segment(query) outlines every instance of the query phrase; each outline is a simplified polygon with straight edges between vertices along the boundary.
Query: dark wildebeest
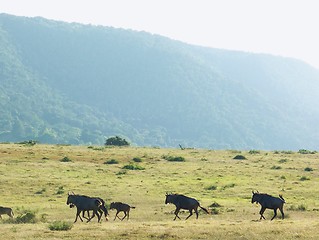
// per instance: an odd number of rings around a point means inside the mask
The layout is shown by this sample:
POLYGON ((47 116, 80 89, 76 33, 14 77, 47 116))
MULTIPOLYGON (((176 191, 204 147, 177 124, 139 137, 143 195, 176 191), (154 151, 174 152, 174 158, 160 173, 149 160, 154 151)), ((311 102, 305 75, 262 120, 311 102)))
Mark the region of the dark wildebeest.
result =
MULTIPOLYGON (((93 197, 97 199, 102 203, 99 209, 98 208, 98 212, 100 213, 100 216, 102 216, 104 212, 105 218, 105 220, 108 221, 107 214, 108 216, 108 211, 106 207, 105 208, 105 204, 104 200, 98 197, 93 197)), ((83 210, 82 213, 82 217, 86 219, 86 220, 90 220, 95 216, 94 214, 91 218, 90 215, 89 210, 83 210), (87 217, 85 216, 85 212, 87 212, 87 217)), ((74 204, 70 204, 70 208, 73 208, 75 205, 74 204)), ((83 221, 80 215, 79 216, 80 220, 83 221)))
POLYGON ((13 214, 14 216, 12 209, 8 207, 4 207, 0 206, 0 215, 0 219, 2 219, 2 216, 1 215, 6 214, 10 217, 13 218, 13 214))
POLYGON ((80 215, 81 211, 82 213, 82 210, 84 215, 84 211, 88 211, 92 210, 93 212, 93 216, 90 218, 89 218, 87 222, 89 222, 96 214, 98 217, 98 222, 100 222, 101 216, 98 211, 102 208, 102 204, 101 200, 98 199, 100 198, 94 198, 83 195, 75 195, 74 193, 72 194, 68 193, 67 205, 70 205, 71 208, 73 205, 77 207, 77 211, 76 216, 74 223, 76 222, 78 217, 79 217, 81 221, 83 221, 80 215))
MULTIPOLYGON (((92 197, 98 199, 102 203, 98 211, 100 214, 100 216, 102 216, 104 212, 105 220, 108 221, 107 214, 108 216, 108 211, 106 207, 105 206, 105 202, 102 198, 96 197, 92 197)), ((88 210, 87 212, 88 218, 87 218, 84 216, 85 212, 84 210, 82 213, 82 217, 86 218, 88 220, 89 217, 90 219, 90 215, 88 210)), ((92 219, 94 217, 93 215, 92 219)))
POLYGON ((129 218, 129 213, 131 208, 134 209, 136 208, 134 207, 124 203, 118 202, 112 202, 110 205, 110 211, 111 209, 115 209, 117 210, 114 220, 115 220, 117 216, 121 221, 127 216, 127 221, 129 218), (118 216, 119 211, 120 212, 124 212, 125 215, 124 216, 121 220, 118 216))
POLYGON ((274 215, 271 220, 273 220, 277 215, 277 209, 279 209, 282 215, 282 219, 284 219, 283 204, 284 206, 285 201, 281 194, 280 196, 279 194, 279 199, 278 197, 274 197, 270 195, 252 191, 253 194, 251 203, 252 202, 253 204, 255 202, 260 204, 261 205, 260 216, 261 214, 260 220, 265 218, 263 215, 264 211, 268 208, 269 209, 273 209, 274 211, 274 215))
POLYGON ((175 215, 174 221, 177 218, 181 219, 180 218, 178 215, 178 214, 181 208, 182 209, 189 210, 189 214, 190 213, 188 217, 186 217, 186 220, 191 216, 193 215, 193 210, 195 211, 196 215, 196 219, 198 219, 198 207, 199 207, 207 213, 209 213, 208 210, 200 206, 200 204, 196 199, 188 197, 183 195, 177 194, 166 194, 166 197, 165 204, 172 203, 176 206, 176 209, 174 213, 175 215))

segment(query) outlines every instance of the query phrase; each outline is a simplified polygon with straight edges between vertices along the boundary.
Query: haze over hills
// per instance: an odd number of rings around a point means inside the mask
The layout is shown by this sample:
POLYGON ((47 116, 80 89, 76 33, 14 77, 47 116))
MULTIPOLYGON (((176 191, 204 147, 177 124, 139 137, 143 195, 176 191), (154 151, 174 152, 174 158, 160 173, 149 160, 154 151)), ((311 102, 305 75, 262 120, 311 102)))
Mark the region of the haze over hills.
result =
POLYGON ((120 135, 137 145, 176 147, 180 144, 186 147, 197 147, 219 149, 318 149, 319 135, 318 127, 319 117, 319 70, 299 60, 263 54, 257 54, 208 48, 190 45, 164 37, 147 33, 108 27, 65 23, 39 18, 29 18, 0 14, 0 141, 17 141, 32 139, 47 143, 96 144, 103 144, 107 136, 120 135))

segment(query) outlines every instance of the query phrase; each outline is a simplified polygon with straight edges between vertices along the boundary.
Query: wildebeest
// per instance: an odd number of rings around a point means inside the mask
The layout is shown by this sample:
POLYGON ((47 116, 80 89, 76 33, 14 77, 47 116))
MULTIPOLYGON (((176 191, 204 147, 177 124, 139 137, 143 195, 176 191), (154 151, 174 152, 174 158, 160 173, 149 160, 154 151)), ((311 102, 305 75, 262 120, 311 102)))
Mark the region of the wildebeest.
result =
POLYGON ((208 210, 203 207, 201 207, 199 202, 196 199, 188 197, 183 195, 177 194, 166 194, 166 197, 165 204, 172 203, 176 206, 176 209, 174 213, 175 215, 174 221, 177 218, 181 219, 180 218, 178 215, 178 214, 181 208, 182 209, 189 210, 190 215, 186 217, 186 220, 191 216, 193 215, 193 210, 195 211, 196 215, 196 219, 198 219, 198 207, 199 207, 207 213, 209 213, 208 210))
POLYGON ((8 207, 4 207, 0 206, 0 217, 2 220, 2 216, 1 215, 5 214, 12 218, 13 218, 13 214, 14 216, 12 209, 8 207))
POLYGON ((115 209, 117 210, 114 220, 115 220, 117 216, 121 221, 127 216, 127 221, 129 218, 129 213, 131 208, 134 209, 136 208, 134 207, 129 205, 121 202, 112 202, 110 205, 110 211, 111 209, 115 209), (124 217, 122 219, 118 217, 118 213, 120 212, 124 212, 124 217))
POLYGON ((101 209, 102 209, 102 201, 98 198, 94 198, 83 195, 75 195, 74 193, 72 194, 68 193, 67 205, 70 205, 71 208, 73 205, 77 207, 77 211, 75 221, 76 223, 78 216, 82 222, 83 221, 80 215, 81 212, 84 211, 88 211, 92 210, 93 212, 93 216, 90 218, 89 218, 87 222, 89 222, 96 214, 98 217, 98 222, 100 222, 101 216, 98 211, 101 209))
MULTIPOLYGON (((108 211, 106 207, 105 208, 105 203, 103 199, 97 197, 93 197, 101 201, 102 204, 101 205, 99 209, 98 208, 98 212, 100 213, 100 216, 102 216, 104 212, 105 218, 105 220, 108 221, 107 214, 108 216, 108 211)), ((91 218, 90 215, 89 210, 83 210, 82 213, 82 217, 86 219, 86 220, 90 220, 95 216, 94 214, 91 218), (87 217, 85 216, 85 212, 87 213, 87 217)), ((74 204, 70 204, 70 208, 73 208, 75 205, 74 204)), ((80 220, 83 221, 81 217, 81 215, 79 215, 80 220)))
POLYGON ((255 202, 260 204, 261 205, 260 216, 261 214, 260 220, 265 218, 263 215, 264 211, 268 208, 269 209, 273 209, 274 211, 274 215, 271 220, 273 220, 277 215, 277 209, 279 209, 282 215, 282 219, 284 219, 283 204, 284 206, 285 201, 281 194, 280 196, 279 194, 279 199, 278 197, 274 197, 270 195, 252 191, 253 194, 251 203, 252 202, 253 204, 255 202))

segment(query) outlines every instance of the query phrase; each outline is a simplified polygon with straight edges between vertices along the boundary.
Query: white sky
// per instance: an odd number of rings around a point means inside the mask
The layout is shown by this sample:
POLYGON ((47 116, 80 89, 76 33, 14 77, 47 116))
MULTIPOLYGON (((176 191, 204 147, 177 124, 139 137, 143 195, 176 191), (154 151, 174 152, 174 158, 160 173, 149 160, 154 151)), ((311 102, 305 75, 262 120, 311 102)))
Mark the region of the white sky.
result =
POLYGON ((174 39, 193 44, 212 47, 262 53, 266 53, 297 58, 307 62, 319 69, 319 0, 313 0, 0 0, 0 12, 21 16, 41 16, 46 18, 71 22, 118 27, 127 29, 140 30, 165 36, 174 39))

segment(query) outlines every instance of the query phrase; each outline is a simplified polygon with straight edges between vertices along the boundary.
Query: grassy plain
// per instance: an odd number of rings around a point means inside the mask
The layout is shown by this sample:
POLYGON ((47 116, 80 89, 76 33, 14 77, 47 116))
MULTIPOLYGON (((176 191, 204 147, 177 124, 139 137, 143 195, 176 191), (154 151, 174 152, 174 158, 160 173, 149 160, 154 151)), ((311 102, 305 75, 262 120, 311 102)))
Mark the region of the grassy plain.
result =
MULTIPOLYGON (((1 236, 11 239, 180 239, 316 239, 319 235, 319 153, 305 154, 288 151, 249 151, 190 149, 168 149, 135 147, 117 148, 106 148, 98 146, 70 146, 37 144, 33 146, 22 144, 0 144, 1 182, 0 205, 13 208, 16 218, 26 210, 34 211, 39 222, 21 224, 9 223, 5 215, 0 223, 1 236), (112 221, 116 212, 110 211, 109 221, 97 222, 95 217, 90 223, 81 222, 73 223, 75 216, 75 209, 71 209, 65 204, 69 190, 79 194, 102 197, 108 205, 113 201, 123 201, 137 208, 131 210, 130 221, 112 221), (166 192, 182 193, 198 199, 203 207, 210 208, 211 214, 201 212, 198 220, 193 216, 189 219, 173 221, 175 206, 164 204, 166 192), (267 220, 259 221, 259 205, 251 204, 251 190, 256 190, 274 195, 282 194, 286 200, 285 209, 286 219, 281 220, 279 211, 276 220, 270 221, 273 212, 267 209, 265 215, 267 220), (56 221, 65 221, 74 224, 71 230, 65 231, 51 231, 48 226, 56 221), (165 160, 169 157, 183 157, 186 161, 176 162, 165 160), (122 168, 129 164, 140 167, 145 170, 131 170, 122 168), (244 160, 233 159, 237 155, 245 156, 244 160), (113 159, 113 164, 106 163, 113 159)), ((179 215, 184 219, 188 214, 183 212, 179 215)))

